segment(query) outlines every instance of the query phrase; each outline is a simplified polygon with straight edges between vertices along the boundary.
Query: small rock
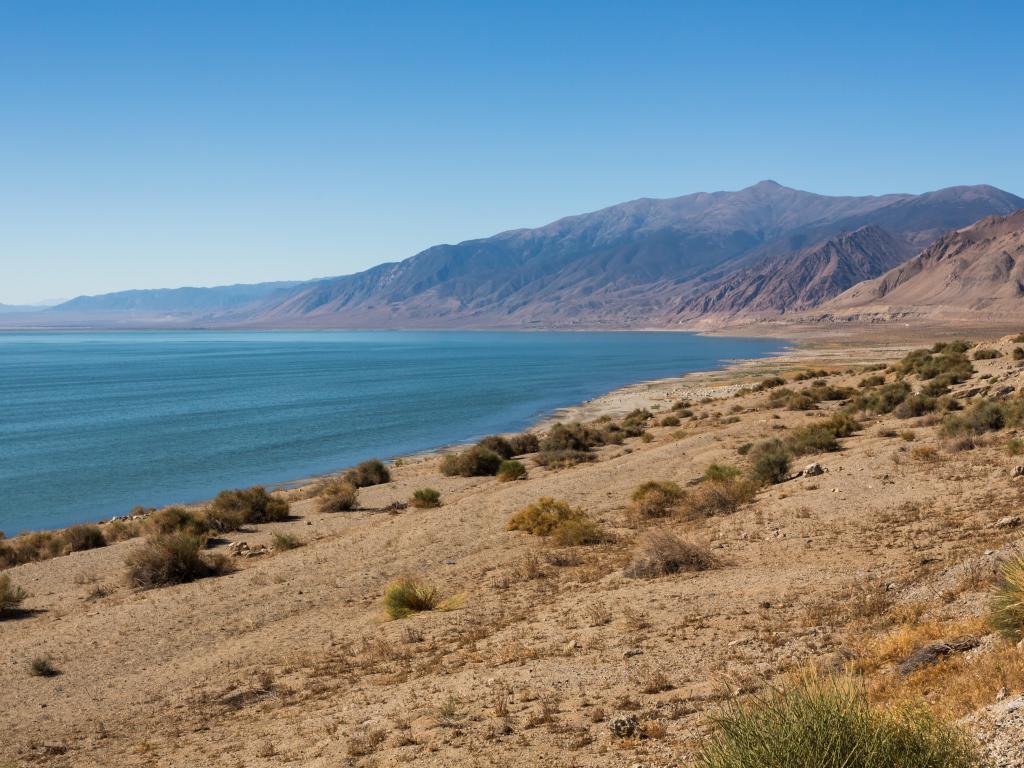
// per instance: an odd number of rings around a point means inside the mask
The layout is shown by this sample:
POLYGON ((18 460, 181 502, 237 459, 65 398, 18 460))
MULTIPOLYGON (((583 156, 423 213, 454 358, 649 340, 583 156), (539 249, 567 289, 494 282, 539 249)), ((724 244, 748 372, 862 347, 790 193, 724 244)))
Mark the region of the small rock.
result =
POLYGON ((979 638, 967 637, 946 642, 934 643, 918 649, 897 666, 898 673, 904 676, 924 666, 936 663, 942 658, 953 653, 965 652, 977 647, 980 643, 979 638))
POLYGON ((993 524, 995 528, 1008 528, 1020 526, 1022 522, 1022 518, 1019 516, 1004 516, 999 519, 993 524))
POLYGON ((623 652, 623 658, 631 658, 642 654, 644 652, 638 649, 629 649, 623 652))
POLYGON ((613 735, 618 738, 642 737, 643 731, 637 718, 631 714, 614 718, 608 725, 613 735))
POLYGON ((802 473, 807 477, 821 475, 825 472, 820 463, 815 462, 806 466, 802 473))

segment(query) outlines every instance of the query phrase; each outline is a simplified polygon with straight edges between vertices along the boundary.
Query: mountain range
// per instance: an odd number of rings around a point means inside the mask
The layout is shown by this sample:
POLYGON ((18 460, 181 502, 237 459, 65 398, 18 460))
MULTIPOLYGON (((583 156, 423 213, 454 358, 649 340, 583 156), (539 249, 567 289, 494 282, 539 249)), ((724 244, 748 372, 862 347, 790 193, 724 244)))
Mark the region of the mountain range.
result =
POLYGON ((638 199, 582 215, 567 217, 538 228, 510 230, 488 238, 434 246, 400 262, 387 263, 356 274, 310 281, 124 292, 75 299, 26 319, 35 324, 106 324, 234 327, 435 328, 453 327, 568 328, 699 326, 806 312, 822 307, 859 284, 882 276, 982 218, 1008 215, 1024 207, 1023 198, 987 185, 952 187, 922 194, 843 197, 819 195, 764 181, 739 191, 694 194, 668 199, 638 199))

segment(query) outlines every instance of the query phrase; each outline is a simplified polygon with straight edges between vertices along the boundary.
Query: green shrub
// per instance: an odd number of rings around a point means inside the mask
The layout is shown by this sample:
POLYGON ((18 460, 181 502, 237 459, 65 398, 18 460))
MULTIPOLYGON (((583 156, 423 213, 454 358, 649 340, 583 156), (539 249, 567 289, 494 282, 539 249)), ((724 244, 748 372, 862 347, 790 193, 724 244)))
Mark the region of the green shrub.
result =
POLYGON ((665 415, 660 421, 660 426, 665 427, 676 427, 680 426, 681 422, 679 417, 674 415, 665 415))
POLYGON ((996 359, 1002 356, 1002 353, 995 349, 989 348, 978 348, 973 354, 973 360, 983 360, 996 359))
POLYGON ((585 425, 577 423, 566 424, 556 423, 539 443, 539 449, 543 452, 566 451, 586 451, 595 446, 602 445, 605 441, 601 431, 585 425))
POLYGON ((838 451, 840 447, 835 433, 824 424, 810 424, 794 429, 786 438, 785 445, 793 456, 798 456, 814 453, 838 451))
POLYGON ((211 576, 219 575, 230 571, 227 559, 220 557, 206 558, 201 551, 205 545, 205 538, 183 530, 172 533, 165 533, 150 537, 145 543, 125 558, 130 583, 140 589, 149 589, 169 585, 184 583, 211 576))
POLYGON ((460 476, 464 477, 483 476, 492 476, 496 474, 502 462, 501 456, 488 448, 478 445, 461 452, 446 455, 441 462, 440 471, 447 476, 460 476))
POLYGON ((731 465, 724 464, 712 463, 706 469, 703 475, 703 480, 716 481, 723 481, 732 479, 738 477, 741 473, 739 469, 731 465))
POLYGON ((319 511, 325 513, 335 513, 351 511, 358 508, 358 498, 359 492, 356 486, 346 480, 336 480, 327 484, 320 493, 319 511))
POLYGON ((992 626, 1001 634, 1014 642, 1024 641, 1024 556, 1017 555, 1002 565, 1000 577, 993 594, 990 613, 992 626))
POLYGON ((669 481, 649 481, 642 484, 635 489, 631 497, 632 505, 631 510, 636 517, 642 519, 664 517, 670 515, 672 511, 684 498, 685 493, 676 483, 669 481))
POLYGON ((713 730, 698 752, 697 764, 705 768, 981 768, 986 764, 972 740, 953 726, 938 719, 924 705, 888 708, 871 705, 864 690, 849 681, 824 681, 807 678, 782 689, 772 688, 744 699, 734 699, 712 718, 713 730))
POLYGON ((295 535, 277 532, 272 535, 272 548, 276 551, 280 552, 295 549, 303 546, 302 542, 295 535))
POLYGON ((657 529, 648 531, 641 536, 635 548, 630 562, 625 570, 625 575, 634 578, 652 578, 681 572, 709 570, 717 565, 717 561, 708 547, 691 540, 683 540, 665 531, 657 529))
POLYGON ((971 347, 968 342, 937 343, 931 350, 920 349, 912 352, 895 365, 897 373, 903 375, 915 374, 922 380, 932 379, 944 374, 950 383, 959 383, 967 380, 975 371, 964 353, 971 347))
POLYGON ((432 488, 422 488, 414 491, 411 501, 412 506, 422 509, 429 508, 435 508, 441 506, 441 496, 440 492, 432 488))
POLYGON ((0 574, 0 616, 6 611, 16 609, 27 596, 25 590, 20 587, 13 584, 8 574, 0 574))
POLYGON ((436 587, 420 579, 410 576, 402 576, 390 584, 385 591, 384 600, 385 610, 392 619, 402 619, 416 613, 434 610, 441 604, 441 593, 436 587))
POLYGON ((107 542, 99 526, 90 524, 74 525, 64 530, 61 535, 64 542, 64 549, 66 553, 82 551, 106 546, 107 542))
POLYGON ((880 375, 872 375, 867 377, 866 377, 859 382, 858 387, 864 389, 877 387, 885 384, 885 377, 880 375))
POLYGON ((854 406, 859 410, 879 414, 891 413, 899 404, 911 394, 911 386, 905 382, 900 381, 887 384, 870 391, 855 399, 854 406))
POLYGON ((578 519, 565 520, 552 531, 551 538, 556 545, 565 547, 593 545, 602 543, 609 540, 609 536, 598 522, 588 517, 578 519))
POLYGON ((737 449, 738 454, 742 456, 746 456, 749 452, 753 446, 753 443, 749 442, 740 445, 737 449))
POLYGON ((367 487, 390 482, 391 477, 388 469, 379 459, 370 459, 359 464, 345 473, 345 479, 357 488, 367 487))
POLYGON ((146 521, 146 527, 156 535, 168 534, 183 531, 196 536, 206 535, 209 531, 209 526, 204 516, 181 507, 167 507, 151 514, 146 521))
POLYGON ((484 438, 477 444, 492 451, 504 459, 508 459, 515 455, 513 447, 509 440, 499 435, 493 435, 484 438))
POLYGON ((512 435, 507 439, 512 448, 512 456, 518 456, 537 452, 539 449, 539 440, 536 435, 528 432, 512 435))
POLYGON ((793 381, 797 382, 814 379, 821 379, 833 375, 833 372, 822 369, 812 369, 798 373, 798 374, 793 377, 793 381))
POLYGON ((245 523, 280 522, 289 519, 289 504, 286 500, 271 495, 260 485, 248 489, 222 490, 212 502, 209 513, 213 515, 240 515, 245 523))
POLYGON ((502 482, 506 482, 524 479, 527 477, 527 470, 524 464, 515 460, 506 460, 501 463, 497 472, 497 479, 502 482))
POLYGON ((942 432, 945 436, 951 437, 967 435, 978 435, 988 431, 997 431, 1003 429, 1009 422, 1013 423, 1019 420, 1019 410, 1015 408, 1011 409, 1005 405, 988 400, 979 400, 961 414, 947 415, 943 421, 942 432))
POLYGON ((762 484, 772 484, 781 482, 789 477, 791 454, 788 448, 777 437, 756 444, 749 453, 751 465, 750 473, 753 480, 762 484))

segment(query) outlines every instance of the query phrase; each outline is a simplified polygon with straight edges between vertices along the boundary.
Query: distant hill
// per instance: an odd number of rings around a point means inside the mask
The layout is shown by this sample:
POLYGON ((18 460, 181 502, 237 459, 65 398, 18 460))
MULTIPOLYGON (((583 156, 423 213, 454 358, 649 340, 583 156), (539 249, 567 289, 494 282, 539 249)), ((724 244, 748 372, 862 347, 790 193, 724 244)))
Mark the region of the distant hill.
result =
MULTIPOLYGON (((783 258, 869 225, 861 252, 851 252, 829 279, 819 279, 819 288, 809 288, 817 273, 793 268, 789 290, 799 295, 828 297, 848 286, 845 280, 874 276, 942 232, 970 224, 982 216, 1007 213, 1024 206, 1024 199, 988 186, 956 187, 919 195, 894 194, 877 197, 829 197, 787 188, 769 180, 736 192, 699 193, 665 200, 641 199, 557 221, 537 229, 512 230, 489 238, 433 247, 401 262, 382 265, 355 275, 312 282, 285 292, 240 321, 260 325, 360 327, 603 327, 661 326, 685 321, 693 315, 686 311, 709 289, 739 270, 755 270, 773 258, 783 258)), ((742 302, 734 301, 731 312, 743 311, 742 302)))
POLYGON ((212 287, 187 287, 172 289, 150 289, 130 290, 94 296, 81 296, 55 306, 52 311, 64 313, 120 312, 200 315, 217 314, 232 310, 236 311, 268 299, 278 292, 283 292, 301 285, 300 281, 285 281, 250 284, 242 284, 212 287))
POLYGON ((1003 318, 1010 313, 1018 315, 1024 311, 1024 209, 1010 215, 988 217, 971 226, 946 234, 919 254, 879 277, 860 283, 822 306, 821 310, 837 317, 980 317, 1003 318))

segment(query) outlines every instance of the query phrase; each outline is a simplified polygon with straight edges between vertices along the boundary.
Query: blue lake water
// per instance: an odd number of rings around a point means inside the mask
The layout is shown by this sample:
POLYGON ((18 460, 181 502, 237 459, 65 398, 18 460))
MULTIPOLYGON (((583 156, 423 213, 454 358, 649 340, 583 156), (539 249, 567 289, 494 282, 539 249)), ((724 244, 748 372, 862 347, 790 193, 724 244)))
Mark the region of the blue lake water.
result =
POLYGON ((719 367, 731 359, 764 356, 782 349, 784 341, 706 337, 677 333, 328 332, 191 332, 0 333, 0 529, 8 534, 125 514, 134 505, 154 506, 207 499, 221 489, 258 483, 273 484, 333 471, 372 456, 386 458, 525 427, 555 408, 571 405, 629 383, 719 367))

